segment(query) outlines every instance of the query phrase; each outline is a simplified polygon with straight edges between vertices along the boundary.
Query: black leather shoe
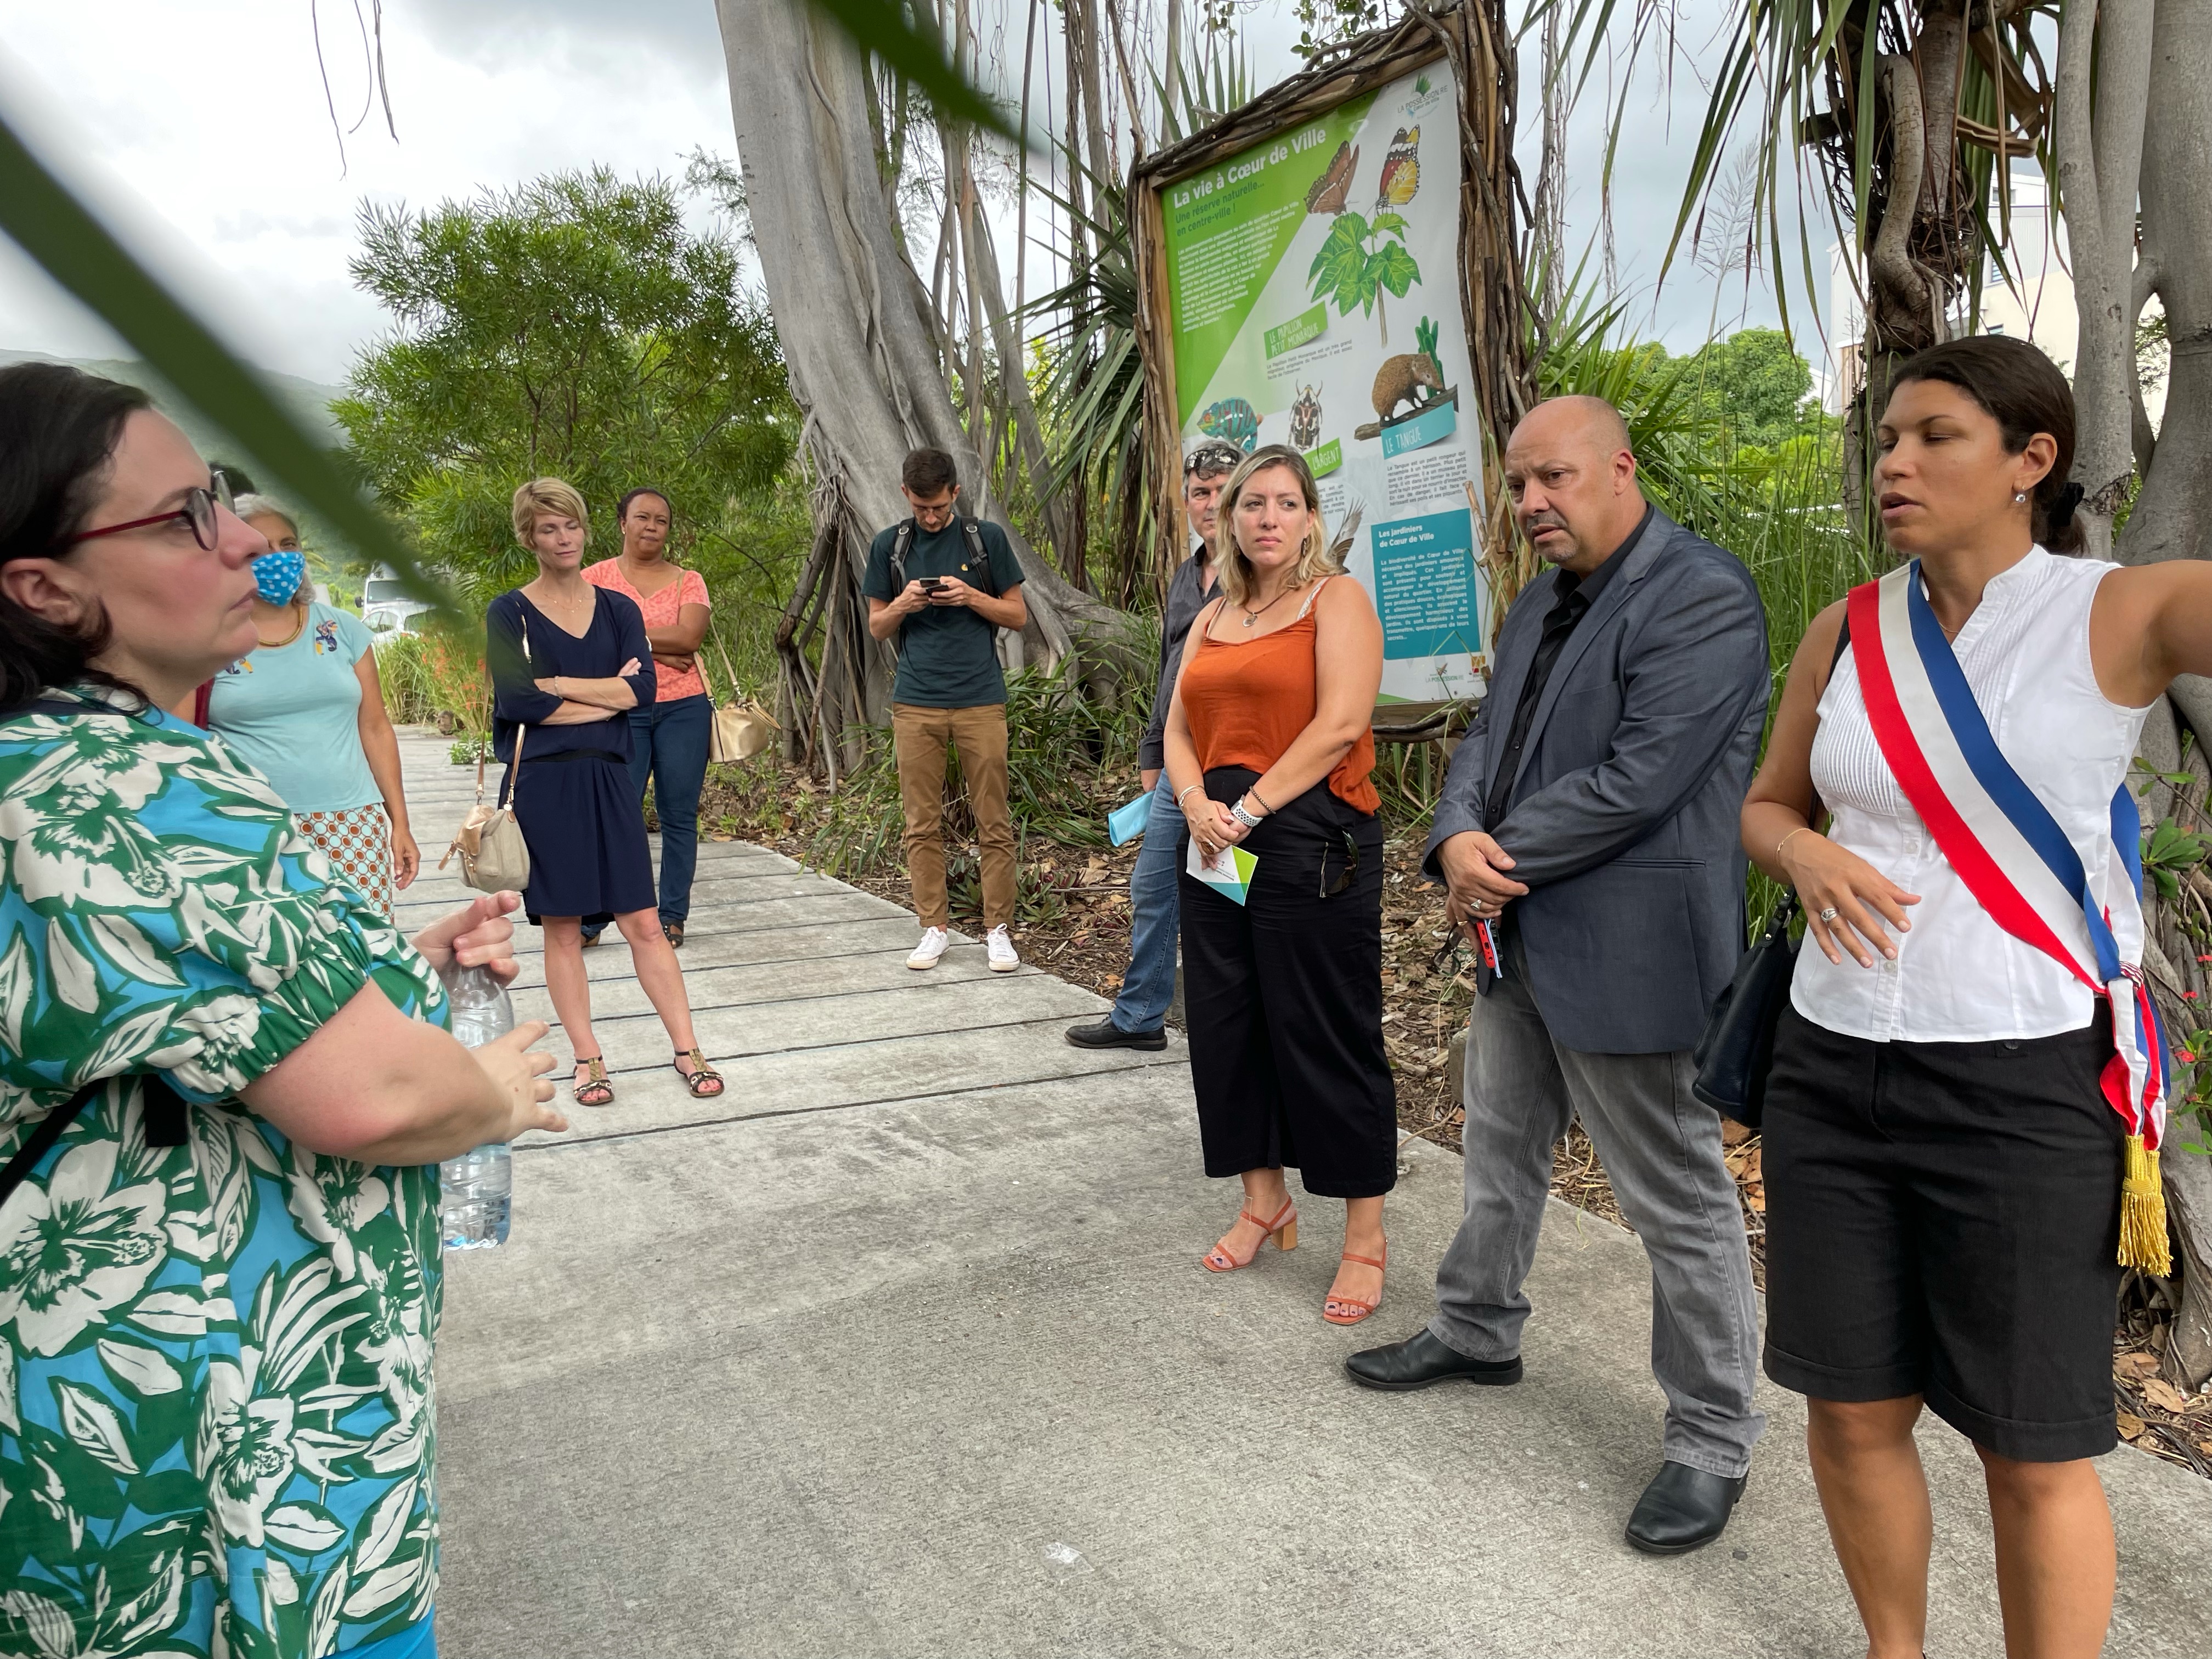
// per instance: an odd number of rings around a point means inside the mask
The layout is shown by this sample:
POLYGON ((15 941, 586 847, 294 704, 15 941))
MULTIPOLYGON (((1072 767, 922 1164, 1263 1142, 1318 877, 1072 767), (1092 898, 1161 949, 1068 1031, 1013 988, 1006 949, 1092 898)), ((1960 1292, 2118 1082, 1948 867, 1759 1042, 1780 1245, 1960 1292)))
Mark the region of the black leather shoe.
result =
POLYGON ((1143 1050, 1163 1050, 1168 1044, 1164 1026, 1146 1031, 1129 1032, 1120 1028, 1109 1018, 1094 1025, 1073 1027, 1065 1032, 1066 1041, 1072 1045, 1086 1048, 1122 1048, 1143 1050))
POLYGON ((1630 1545, 1646 1553, 1667 1555, 1689 1553, 1719 1538, 1744 1490, 1747 1477, 1726 1478, 1668 1461, 1642 1494, 1628 1522, 1626 1534, 1630 1545))
POLYGON ((1354 1353, 1345 1361, 1346 1370, 1354 1381, 1368 1388, 1390 1391, 1412 1391, 1453 1378, 1462 1378, 1482 1385, 1505 1386, 1519 1382, 1524 1371, 1520 1358, 1501 1362, 1484 1362, 1462 1356, 1425 1328, 1407 1340, 1354 1353))

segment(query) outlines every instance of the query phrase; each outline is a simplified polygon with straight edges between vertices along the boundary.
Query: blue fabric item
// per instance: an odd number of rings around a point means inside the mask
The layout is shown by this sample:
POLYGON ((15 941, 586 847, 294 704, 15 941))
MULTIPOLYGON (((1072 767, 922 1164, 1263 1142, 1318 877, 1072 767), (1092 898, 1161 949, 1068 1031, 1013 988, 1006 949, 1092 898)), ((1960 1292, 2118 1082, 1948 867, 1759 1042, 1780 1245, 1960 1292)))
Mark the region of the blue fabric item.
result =
POLYGON ((364 1644, 338 1650, 335 1659, 436 1659, 434 1614, 427 1616, 398 1634, 364 1644))
POLYGON ((1110 1017, 1119 1030, 1133 1032, 1158 1030, 1174 995, 1179 927, 1178 878, 1184 821, 1164 775, 1151 799, 1151 817, 1131 878, 1132 942, 1128 969, 1110 1017))
POLYGON ((1117 848, 1145 833, 1150 821, 1153 803, 1151 794, 1142 794, 1107 815, 1111 843, 1117 848))
POLYGON ((381 1641, 371 1641, 360 1648, 338 1648, 336 1659, 438 1659, 438 1620, 428 1612, 394 1637, 386 1637, 381 1641))
POLYGON ((663 922, 687 921, 696 860, 698 808, 708 756, 713 704, 711 697, 702 695, 651 705, 631 712, 630 778, 641 803, 649 779, 653 784, 661 842, 661 860, 659 875, 659 914, 663 922))
POLYGON ((237 758, 262 774, 293 812, 341 811, 375 804, 382 800, 361 741, 358 725, 362 693, 356 665, 371 648, 371 635, 358 617, 314 603, 299 637, 279 647, 257 647, 214 676, 210 695, 209 725, 237 758))
POLYGON ((293 601, 307 574, 304 554, 299 550, 274 550, 257 556, 252 563, 258 592, 264 600, 273 605, 289 605, 293 601))

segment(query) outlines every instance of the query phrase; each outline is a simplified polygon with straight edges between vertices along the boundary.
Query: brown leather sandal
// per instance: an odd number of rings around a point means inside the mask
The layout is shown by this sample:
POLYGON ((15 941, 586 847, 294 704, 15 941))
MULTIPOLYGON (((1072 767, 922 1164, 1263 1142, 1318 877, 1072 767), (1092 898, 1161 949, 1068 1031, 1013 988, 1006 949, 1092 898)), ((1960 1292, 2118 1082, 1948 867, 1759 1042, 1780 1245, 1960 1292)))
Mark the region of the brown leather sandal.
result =
POLYGON ((685 923, 680 921, 662 922, 664 935, 672 948, 681 948, 684 942, 685 932, 685 923))
MULTIPOLYGON (((1371 1303, 1332 1294, 1325 1301, 1323 1319, 1334 1324, 1348 1326, 1360 1322, 1370 1316, 1380 1304, 1382 1295, 1379 1291, 1371 1303)), ((1369 1258, 1345 1251, 1340 1260, 1385 1269, 1387 1260, 1387 1243, 1382 1259, 1369 1258)))
POLYGON ((573 1097, 579 1106, 599 1107, 611 1104, 616 1094, 608 1078, 603 1056, 596 1055, 587 1058, 579 1058, 574 1063, 586 1075, 574 1085, 573 1097))
POLYGON ((1201 1265, 1214 1273, 1231 1272, 1249 1266, 1271 1237, 1282 1252, 1295 1249, 1297 1239, 1297 1218, 1293 1201, 1286 1196, 1285 1203, 1271 1221, 1245 1210, 1240 1210, 1239 1218, 1263 1229, 1263 1237, 1249 1255, 1240 1261, 1233 1256, 1226 1249, 1225 1237, 1201 1259, 1201 1265))
POLYGON ((693 1062, 694 1069, 686 1073, 679 1063, 675 1066, 689 1092, 694 1099, 711 1098, 724 1093, 725 1081, 720 1073, 708 1064, 702 1049, 695 1048, 676 1052, 676 1060, 688 1059, 693 1062))

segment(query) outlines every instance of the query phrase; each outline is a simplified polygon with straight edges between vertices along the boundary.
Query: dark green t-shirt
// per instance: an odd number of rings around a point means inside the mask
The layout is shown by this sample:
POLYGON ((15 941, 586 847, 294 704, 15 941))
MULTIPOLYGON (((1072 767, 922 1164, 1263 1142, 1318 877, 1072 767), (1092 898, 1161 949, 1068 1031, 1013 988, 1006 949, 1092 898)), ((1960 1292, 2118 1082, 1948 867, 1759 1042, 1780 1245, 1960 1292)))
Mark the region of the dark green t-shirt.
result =
MULTIPOLYGON (((962 708, 1005 702, 1006 690, 995 649, 996 627, 966 606, 928 606, 902 622, 897 638, 899 658, 894 688, 894 702, 927 707, 962 708)), ((1003 597, 1023 580, 1020 568, 1001 528, 986 520, 978 526, 990 566, 989 574, 971 568, 972 553, 957 517, 934 535, 917 526, 905 561, 907 580, 951 575, 992 596, 1003 597)), ((897 598, 890 565, 897 526, 879 532, 872 544, 862 590, 866 597, 889 602, 897 598)))

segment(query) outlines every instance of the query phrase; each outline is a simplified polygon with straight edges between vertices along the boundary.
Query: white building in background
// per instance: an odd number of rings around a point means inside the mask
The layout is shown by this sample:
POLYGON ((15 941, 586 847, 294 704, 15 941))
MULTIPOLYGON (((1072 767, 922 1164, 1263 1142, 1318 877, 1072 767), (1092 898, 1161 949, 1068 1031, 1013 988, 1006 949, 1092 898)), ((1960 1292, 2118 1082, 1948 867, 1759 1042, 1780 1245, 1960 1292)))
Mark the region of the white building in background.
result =
MULTIPOLYGON (((2053 230, 2044 178, 2039 170, 2015 168, 2010 177, 2010 281, 1991 264, 1984 276, 1978 331, 2028 338, 2071 376, 2079 344, 2075 287, 2066 265, 2063 222, 2053 230)), ((1837 414, 1861 385, 1863 314, 1855 251, 1832 244, 1830 293, 1822 322, 1829 344, 1820 391, 1825 409, 1837 414)), ((2163 414, 2163 381, 2148 392, 2145 402, 2154 425, 2163 414)), ((1963 328, 1968 319, 1963 304, 1954 315, 1956 325, 1963 328)))

